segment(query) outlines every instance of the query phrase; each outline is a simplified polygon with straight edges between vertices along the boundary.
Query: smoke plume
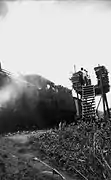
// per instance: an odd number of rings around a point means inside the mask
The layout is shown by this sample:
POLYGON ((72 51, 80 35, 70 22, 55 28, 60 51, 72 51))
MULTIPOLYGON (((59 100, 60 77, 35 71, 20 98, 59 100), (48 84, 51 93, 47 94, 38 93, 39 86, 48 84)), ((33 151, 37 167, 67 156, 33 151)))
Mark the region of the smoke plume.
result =
POLYGON ((10 83, 7 84, 6 82, 5 84, 0 90, 0 107, 14 106, 17 99, 20 98, 20 97, 23 93, 25 86, 25 84, 21 83, 17 83, 13 78, 10 83))
POLYGON ((17 100, 21 101, 22 97, 25 95, 27 105, 32 109, 33 109, 37 102, 39 98, 39 90, 43 88, 43 89, 47 87, 47 83, 50 81, 38 75, 25 75, 23 76, 16 77, 12 76, 11 75, 10 80, 8 83, 6 78, 4 81, 4 85, 0 87, 0 107, 7 108, 16 106, 17 100))

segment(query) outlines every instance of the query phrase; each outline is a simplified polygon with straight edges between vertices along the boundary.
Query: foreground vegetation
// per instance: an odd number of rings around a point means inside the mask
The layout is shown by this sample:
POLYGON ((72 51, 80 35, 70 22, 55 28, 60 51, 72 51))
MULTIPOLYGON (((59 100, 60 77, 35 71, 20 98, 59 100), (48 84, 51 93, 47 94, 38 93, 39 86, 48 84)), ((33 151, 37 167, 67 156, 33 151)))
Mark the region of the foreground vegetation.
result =
MULTIPOLYGON (((33 159, 26 159, 26 154, 32 154, 48 164, 54 168, 67 177, 67 180, 71 179, 76 180, 111 180, 111 123, 109 119, 105 122, 98 123, 92 122, 86 122, 82 121, 75 125, 74 123, 66 126, 63 126, 58 129, 51 129, 45 132, 41 133, 37 131, 32 132, 28 132, 29 141, 25 144, 17 144, 17 142, 10 141, 7 137, 8 135, 4 137, 1 137, 0 142, 0 178, 5 179, 38 179, 42 180, 45 179, 56 179, 51 177, 41 177, 39 170, 35 169, 33 159), (19 155, 21 150, 22 155, 23 156, 19 155)), ((22 135, 26 135, 25 131, 22 135)), ((13 133, 9 135, 13 137, 13 133)))
POLYGON ((62 127, 62 129, 56 129, 41 135, 38 139, 38 137, 34 137, 32 138, 33 144, 33 148, 39 148, 43 156, 47 158, 51 164, 53 166, 59 169, 68 173, 75 178, 81 180, 79 179, 92 180, 110 180, 111 178, 111 123, 110 121, 102 122, 98 124, 93 122, 88 123, 82 121, 79 125, 71 124, 66 127, 62 127))

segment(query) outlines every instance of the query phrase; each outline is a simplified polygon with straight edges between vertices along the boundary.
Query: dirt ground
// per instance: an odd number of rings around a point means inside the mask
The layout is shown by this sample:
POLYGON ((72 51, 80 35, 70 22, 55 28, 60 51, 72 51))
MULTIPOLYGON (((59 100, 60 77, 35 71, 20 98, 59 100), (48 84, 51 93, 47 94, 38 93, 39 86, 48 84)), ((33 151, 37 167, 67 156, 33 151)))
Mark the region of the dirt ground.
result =
POLYGON ((47 159, 41 160, 41 154, 39 150, 37 149, 33 149, 33 142, 30 141, 29 137, 32 136, 38 136, 42 133, 46 133, 43 131, 39 131, 35 133, 30 132, 32 133, 22 133, 12 134, 5 136, 0 137, 0 180, 26 180, 30 179, 31 180, 35 180, 33 179, 40 180, 63 180, 61 179, 68 180, 75 180, 72 178, 64 172, 62 172, 58 170, 51 166, 50 165, 47 159))

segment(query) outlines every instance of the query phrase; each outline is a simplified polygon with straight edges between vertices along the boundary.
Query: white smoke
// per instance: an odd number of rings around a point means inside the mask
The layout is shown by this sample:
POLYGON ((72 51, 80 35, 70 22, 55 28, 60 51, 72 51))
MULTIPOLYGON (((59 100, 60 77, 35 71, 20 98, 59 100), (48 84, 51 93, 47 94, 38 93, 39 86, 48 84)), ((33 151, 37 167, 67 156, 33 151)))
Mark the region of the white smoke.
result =
POLYGON ((23 83, 20 83, 16 82, 13 78, 12 81, 10 83, 6 84, 1 88, 0 89, 0 107, 7 107, 7 105, 15 105, 16 100, 21 96, 23 92, 25 87, 23 83))
POLYGON ((46 83, 46 81, 45 79, 41 77, 36 75, 34 79, 33 75, 29 75, 28 79, 32 80, 31 81, 30 83, 26 78, 25 80, 25 76, 13 77, 12 75, 10 83, 9 81, 8 83, 6 79, 6 81, 3 86, 0 87, 0 108, 5 108, 14 107, 12 108, 16 107, 17 100, 19 100, 21 99, 23 94, 25 94, 26 100, 27 105, 32 109, 33 109, 37 102, 39 98, 39 90, 44 87, 45 87, 46 83))

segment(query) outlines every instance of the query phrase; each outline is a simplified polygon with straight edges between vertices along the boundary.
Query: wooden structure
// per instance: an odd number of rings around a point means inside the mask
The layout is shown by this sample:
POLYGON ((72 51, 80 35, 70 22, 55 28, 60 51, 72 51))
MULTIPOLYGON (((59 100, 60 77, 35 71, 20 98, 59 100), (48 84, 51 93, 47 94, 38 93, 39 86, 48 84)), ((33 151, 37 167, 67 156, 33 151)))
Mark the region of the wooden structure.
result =
POLYGON ((82 86, 82 118, 88 119, 92 117, 95 117, 96 115, 95 100, 95 90, 93 85, 90 85, 86 86, 82 86))
POLYGON ((107 69, 103 66, 99 66, 94 68, 98 82, 98 89, 100 90, 96 90, 98 96, 99 95, 101 96, 100 99, 98 106, 98 108, 101 100, 101 99, 103 100, 103 104, 104 118, 108 117, 109 119, 110 117, 110 113, 109 109, 108 104, 106 93, 110 91, 109 80, 108 73, 107 69))
POLYGON ((81 116, 81 108, 79 102, 81 98, 79 98, 79 94, 81 97, 82 93, 81 95, 82 89, 81 81, 82 79, 82 74, 80 70, 79 72, 75 72, 71 78, 70 80, 72 81, 72 88, 76 91, 77 95, 78 102, 77 100, 76 105, 77 106, 79 107, 75 109, 77 109, 77 114, 80 118, 81 116))
MULTIPOLYGON (((87 111, 90 111, 87 109, 91 109, 90 115, 93 116, 95 115, 95 96, 100 96, 100 100, 101 102, 101 98, 103 101, 103 105, 104 115, 104 119, 107 115, 107 117, 110 117, 110 114, 108 104, 106 93, 108 93, 110 90, 109 80, 107 68, 106 70, 105 66, 98 66, 94 68, 96 74, 97 80, 97 84, 95 85, 91 85, 91 84, 87 86, 83 86, 82 81, 82 73, 81 71, 74 73, 70 79, 72 82, 72 86, 75 91, 76 91, 77 95, 78 98, 80 94, 80 98, 82 101, 82 117, 86 117, 87 111), (92 107, 91 105, 90 107, 91 103, 90 104, 87 102, 92 102, 92 107), (85 99, 86 97, 87 101, 85 99)), ((97 107, 97 112, 100 103, 99 101, 99 103, 97 107)))

